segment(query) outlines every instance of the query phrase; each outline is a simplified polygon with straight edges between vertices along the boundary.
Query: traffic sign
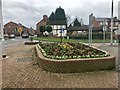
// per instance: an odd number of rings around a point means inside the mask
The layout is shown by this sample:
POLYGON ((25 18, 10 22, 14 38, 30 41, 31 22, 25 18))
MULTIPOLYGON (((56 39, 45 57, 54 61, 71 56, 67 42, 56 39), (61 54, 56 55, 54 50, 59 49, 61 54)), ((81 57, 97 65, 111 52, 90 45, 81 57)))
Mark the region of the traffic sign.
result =
POLYGON ((18 30, 19 33, 23 33, 21 32, 23 31, 21 27, 19 27, 18 30))

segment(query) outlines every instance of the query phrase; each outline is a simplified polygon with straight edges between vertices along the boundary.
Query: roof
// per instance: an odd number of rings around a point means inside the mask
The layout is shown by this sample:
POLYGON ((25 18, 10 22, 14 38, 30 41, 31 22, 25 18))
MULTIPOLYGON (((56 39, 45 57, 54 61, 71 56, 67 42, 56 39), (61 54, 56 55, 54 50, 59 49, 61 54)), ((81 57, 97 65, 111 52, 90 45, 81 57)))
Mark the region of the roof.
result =
MULTIPOLYGON (((111 18, 94 18, 98 21, 102 21, 106 20, 107 21, 111 21, 111 18)), ((117 17, 114 17, 113 20, 115 22, 120 22, 119 18, 118 20, 117 17)))
POLYGON ((5 26, 10 23, 12 23, 16 25, 18 25, 18 24, 12 21, 10 21, 3 26, 5 26))
POLYGON ((48 24, 53 25, 67 25, 67 22, 65 21, 49 21, 48 24))
POLYGON ((9 25, 7 24, 12 23, 16 25, 17 26, 21 25, 23 28, 28 29, 29 29, 29 28, 25 26, 20 23, 18 24, 12 21, 11 21, 7 23, 3 26, 9 25))
POLYGON ((82 26, 74 26, 68 27, 68 30, 71 31, 81 31, 88 30, 89 29, 88 25, 84 25, 82 26))

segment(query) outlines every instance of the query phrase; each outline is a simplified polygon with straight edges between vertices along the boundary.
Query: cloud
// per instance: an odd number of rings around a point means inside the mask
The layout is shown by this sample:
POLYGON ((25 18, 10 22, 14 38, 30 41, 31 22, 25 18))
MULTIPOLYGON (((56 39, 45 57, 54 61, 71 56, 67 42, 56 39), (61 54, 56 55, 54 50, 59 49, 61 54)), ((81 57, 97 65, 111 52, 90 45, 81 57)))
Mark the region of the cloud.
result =
MULTIPOLYGON (((46 14, 49 16, 53 10, 54 12, 56 8, 60 6, 64 9, 67 15, 71 16, 72 19, 77 16, 77 17, 82 18, 83 18, 85 24, 89 23, 88 22, 88 17, 92 12, 97 17, 110 17, 110 12, 111 4, 110 0, 88 0, 90 1, 86 0, 28 0, 30 1, 26 0, 4 0, 3 3, 3 9, 4 23, 6 23, 11 20, 15 21, 16 22, 21 23, 29 27, 31 27, 35 28, 37 22, 41 20, 43 15, 46 14)), ((114 6, 115 12, 114 10, 114 15, 117 16, 117 5, 119 0, 114 0, 114 6)))

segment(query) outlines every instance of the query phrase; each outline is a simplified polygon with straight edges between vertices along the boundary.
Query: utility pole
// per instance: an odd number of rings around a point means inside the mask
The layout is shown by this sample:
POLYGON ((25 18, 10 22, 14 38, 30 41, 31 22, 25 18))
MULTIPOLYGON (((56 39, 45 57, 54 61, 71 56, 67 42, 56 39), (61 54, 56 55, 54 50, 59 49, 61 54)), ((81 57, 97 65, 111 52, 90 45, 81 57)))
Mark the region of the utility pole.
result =
POLYGON ((4 52, 5 45, 4 44, 5 40, 4 37, 3 24, 3 20, 2 7, 2 0, 0 0, 0 27, 1 37, 2 41, 1 39, 2 43, 2 57, 5 58, 6 58, 6 56, 4 52))
POLYGON ((112 4, 111 11, 111 45, 113 45, 113 0, 112 0, 112 4))

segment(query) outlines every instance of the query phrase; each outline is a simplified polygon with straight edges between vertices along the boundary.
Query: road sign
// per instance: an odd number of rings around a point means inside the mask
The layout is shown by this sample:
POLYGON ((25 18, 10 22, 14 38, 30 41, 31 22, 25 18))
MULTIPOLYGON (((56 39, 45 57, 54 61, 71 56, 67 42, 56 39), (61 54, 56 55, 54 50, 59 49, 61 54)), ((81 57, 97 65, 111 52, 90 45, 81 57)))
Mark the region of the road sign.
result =
POLYGON ((21 27, 19 29, 18 27, 18 32, 21 33, 23 32, 21 31, 23 31, 21 27))
POLYGON ((64 32, 64 28, 61 28, 60 33, 63 33, 64 32))

